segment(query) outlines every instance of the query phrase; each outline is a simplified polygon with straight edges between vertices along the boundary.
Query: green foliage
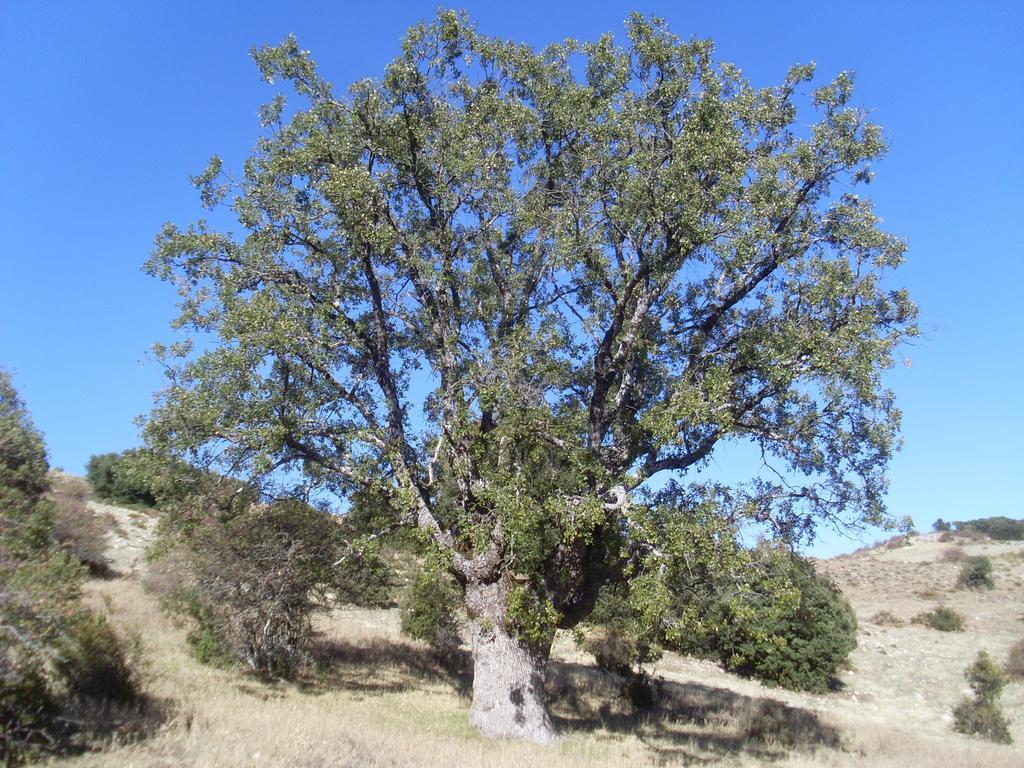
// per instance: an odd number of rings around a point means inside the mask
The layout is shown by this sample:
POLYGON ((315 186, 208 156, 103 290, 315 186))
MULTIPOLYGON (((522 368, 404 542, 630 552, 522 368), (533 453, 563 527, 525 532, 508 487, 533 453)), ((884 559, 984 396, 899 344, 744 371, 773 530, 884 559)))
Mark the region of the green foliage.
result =
POLYGON ((1024 520, 1017 520, 1002 516, 985 518, 955 523, 958 531, 972 531, 980 533, 996 540, 1024 540, 1024 520))
POLYGON ((995 587, 992 578, 992 564, 989 558, 985 556, 970 556, 964 560, 957 582, 957 587, 971 589, 991 589, 995 587))
POLYGON ((963 617, 953 609, 942 606, 927 612, 922 612, 911 619, 912 624, 925 626, 938 631, 949 632, 958 632, 964 630, 963 617))
POLYGON ((60 712, 49 682, 40 668, 26 661, 12 661, 10 654, 5 653, 0 656, 0 762, 5 766, 15 766, 39 757, 47 751, 52 751, 59 734, 56 718, 60 712))
POLYGON ((952 524, 943 520, 942 518, 938 518, 933 524, 932 527, 933 531, 941 533, 944 532, 948 532, 952 530, 952 524))
POLYGON ((447 654, 460 645, 458 622, 454 609, 460 598, 457 587, 449 575, 430 559, 423 569, 417 574, 402 603, 400 625, 402 633, 414 639, 426 642, 442 654, 447 654))
POLYGON ((196 492, 196 487, 205 484, 213 484, 214 478, 206 478, 204 473, 184 463, 168 457, 157 455, 143 449, 129 449, 118 453, 110 453, 91 456, 87 466, 87 478, 97 498, 117 504, 124 504, 151 508, 182 499, 196 492))
POLYGON ((80 719, 67 716, 82 698, 107 704, 138 696, 137 682, 120 642, 104 621, 79 605, 80 583, 86 569, 65 544, 66 529, 54 531, 54 520, 62 520, 53 502, 44 497, 49 488, 45 447, 5 372, 0 370, 0 638, 0 759, 10 766, 35 757, 41 752, 60 752, 66 747, 71 723, 80 719))
MULTIPOLYGON (((620 673, 658 655, 662 647, 719 659, 730 670, 791 689, 825 691, 856 645, 856 619, 850 606, 832 582, 816 573, 811 563, 781 549, 763 546, 751 551, 740 546, 735 526, 726 522, 713 503, 707 502, 685 513, 677 508, 653 507, 634 519, 644 521, 645 529, 635 531, 635 538, 648 540, 651 552, 642 563, 633 563, 627 588, 612 585, 602 590, 589 620, 590 629, 579 634, 583 647, 593 652, 600 666, 620 673)), ((670 488, 661 498, 666 504, 675 494, 670 488)))
POLYGON ((0 368, 0 523, 0 537, 5 555, 12 558, 27 559, 47 552, 50 546, 49 535, 52 524, 53 506, 42 497, 49 488, 45 447, 42 438, 35 429, 28 414, 13 388, 7 373, 0 368))
POLYGON ((233 639, 230 635, 230 631, 223 626, 221 618, 196 599, 191 599, 187 613, 196 621, 196 626, 189 633, 187 638, 195 658, 199 662, 216 668, 227 669, 237 665, 240 661, 236 648, 232 644, 233 639))
POLYGON ((577 643, 586 651, 592 654, 599 668, 621 675, 628 676, 644 663, 658 658, 661 651, 654 635, 641 631, 628 586, 623 583, 613 583, 602 589, 588 618, 586 627, 577 631, 576 636, 577 643))
POLYGON ((1006 678, 987 652, 980 651, 976 660, 965 672, 965 676, 975 696, 980 699, 989 700, 994 700, 1000 695, 1007 682, 1006 678))
POLYGON ((540 648, 549 647, 560 617, 557 611, 551 603, 538 595, 536 590, 518 584, 510 592, 507 598, 507 609, 506 618, 509 625, 525 643, 540 648))
POLYGON ((979 701, 965 698, 953 709, 954 719, 954 730, 960 733, 978 735, 991 741, 1006 744, 1012 743, 1012 738, 1009 732, 1008 721, 996 702, 988 701, 979 701))
POLYGON ((973 699, 963 699, 954 709, 954 730, 961 733, 978 735, 995 742, 1007 744, 1012 742, 1008 727, 1008 723, 998 704, 998 698, 1007 681, 1005 676, 986 651, 980 651, 975 662, 964 672, 973 693, 973 699))
POLYGON ((91 456, 87 466, 87 477, 97 497, 110 502, 152 507, 157 504, 157 497, 153 490, 144 479, 137 476, 129 470, 131 462, 139 457, 140 452, 137 448, 119 453, 110 453, 91 456))
POLYGON ((303 662, 313 634, 311 616, 337 600, 375 606, 387 601, 388 572, 371 546, 359 543, 335 516, 304 503, 290 500, 244 506, 239 501, 244 485, 224 480, 211 496, 188 498, 167 508, 161 523, 161 538, 155 549, 154 576, 149 582, 171 609, 190 615, 196 624, 190 638, 198 659, 220 666, 243 662, 257 675, 290 677, 303 662))
MULTIPOLYGON (((758 578, 770 583, 774 580, 786 579, 797 592, 797 599, 790 609, 779 612, 770 605, 771 590, 763 590, 764 600, 753 602, 749 608, 730 612, 722 633, 712 640, 711 647, 729 669, 790 689, 825 692, 856 646, 856 617, 850 605, 830 580, 816 573, 812 564, 798 557, 772 554, 767 556, 758 578)), ((751 585, 758 590, 759 583, 751 585)))
POLYGON ((855 97, 849 72, 812 86, 814 66, 797 66, 775 87, 754 87, 733 64, 715 62, 711 42, 679 39, 660 20, 631 15, 622 40, 566 41, 539 49, 481 35, 463 14, 441 10, 434 21, 413 27, 383 75, 337 92, 294 38, 252 52, 264 80, 288 88, 259 113, 263 135, 239 172, 226 171, 218 157, 194 180, 204 207, 226 207, 239 226, 221 233, 205 221, 163 227, 145 270, 179 288, 182 342, 154 350, 171 372, 145 431, 150 449, 199 463, 208 458, 262 483, 336 496, 346 506, 361 494, 379 492, 389 508, 369 521, 417 526, 461 584, 513 584, 500 611, 525 644, 547 644, 555 629, 584 622, 603 588, 628 582, 629 635, 681 647, 750 622, 752 633, 735 632, 727 655, 734 665, 796 685, 821 686, 821 675, 774 664, 792 644, 831 671, 848 643, 837 599, 794 566, 755 557, 735 544, 734 527, 749 520, 788 543, 810 540, 820 519, 897 527, 884 507, 886 466, 898 444, 899 411, 881 377, 903 342, 917 334, 916 308, 905 290, 891 288, 890 272, 903 261, 905 242, 886 232, 863 190, 888 142, 855 97), (777 471, 728 487, 710 487, 687 478, 731 445, 746 443, 777 471), (824 608, 827 640, 819 646, 794 632, 812 604, 824 608), (671 475, 686 503, 647 504, 643 491, 671 475))

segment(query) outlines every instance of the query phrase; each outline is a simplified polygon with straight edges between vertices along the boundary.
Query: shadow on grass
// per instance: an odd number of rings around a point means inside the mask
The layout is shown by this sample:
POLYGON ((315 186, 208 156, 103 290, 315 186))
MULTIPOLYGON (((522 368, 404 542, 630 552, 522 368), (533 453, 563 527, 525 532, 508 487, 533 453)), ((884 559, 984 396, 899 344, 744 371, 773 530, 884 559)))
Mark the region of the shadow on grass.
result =
POLYGON ((569 663, 555 663, 549 674, 553 718, 562 733, 584 732, 633 735, 663 759, 688 763, 714 762, 722 754, 753 756, 763 762, 784 758, 792 750, 806 751, 819 748, 840 749, 842 745, 840 732, 813 713, 767 697, 750 697, 727 689, 696 683, 678 683, 659 679, 652 682, 651 705, 643 708, 631 707, 622 690, 631 682, 588 666, 569 663))
POLYGON ((399 692, 419 688, 425 683, 449 685, 461 696, 469 696, 472 683, 470 652, 460 647, 443 653, 410 643, 381 639, 373 639, 359 643, 340 640, 321 641, 313 649, 313 663, 298 682, 303 691, 316 693, 331 689, 341 689, 369 694, 399 692))
MULTIPOLYGON (((151 738, 161 730, 179 719, 179 714, 172 700, 142 694, 131 702, 92 701, 84 698, 73 702, 58 720, 63 727, 52 747, 55 754, 72 755, 101 751, 114 745, 135 744, 151 738)), ((176 723, 187 730, 191 728, 191 716, 186 716, 176 723)))
MULTIPOLYGON (((651 706, 633 707, 623 693, 626 680, 583 664, 554 661, 549 666, 547 686, 553 721, 563 735, 586 733, 599 737, 629 734, 639 739, 663 760, 690 763, 714 762, 723 754, 752 756, 763 762, 784 758, 792 750, 841 749, 840 731, 820 720, 816 714, 767 697, 746 696, 727 689, 696 683, 678 683, 662 680, 652 682, 651 706)), ((442 655, 412 643, 374 638, 360 643, 336 640, 324 641, 315 649, 315 663, 299 684, 304 691, 314 694, 341 689, 368 696, 414 690, 426 684, 449 685, 460 696, 469 697, 472 685, 471 656, 464 648, 442 655)))

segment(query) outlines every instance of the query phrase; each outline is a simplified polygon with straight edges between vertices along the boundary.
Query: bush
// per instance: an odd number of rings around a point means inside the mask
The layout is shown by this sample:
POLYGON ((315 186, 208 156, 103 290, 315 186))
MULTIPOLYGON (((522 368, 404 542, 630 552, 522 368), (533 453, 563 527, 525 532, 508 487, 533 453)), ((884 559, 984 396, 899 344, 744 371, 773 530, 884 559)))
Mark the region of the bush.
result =
POLYGON ((718 660, 730 670, 777 685, 800 690, 826 691, 856 645, 856 617, 836 585, 816 572, 813 563, 792 553, 785 544, 762 543, 752 549, 742 545, 736 524, 714 500, 706 501, 669 487, 653 506, 638 506, 632 521, 643 537, 640 556, 617 561, 618 543, 612 536, 606 543, 611 573, 620 566, 626 573, 612 576, 595 595, 584 593, 580 598, 594 600, 588 623, 576 632, 577 641, 597 656, 602 666, 618 671, 658 656, 663 648, 718 660))
POLYGON ((994 585, 991 575, 992 567, 991 561, 986 556, 970 556, 963 564, 957 582, 957 587, 972 589, 993 589, 994 585))
POLYGON ((196 624, 190 636, 198 660, 219 665, 242 662, 258 675, 269 677, 292 677, 301 666, 313 634, 311 615, 328 607, 331 596, 367 604, 378 604, 386 596, 387 572, 373 550, 350 539, 340 521, 328 513, 297 501, 282 501, 269 504, 235 504, 238 493, 224 493, 188 501, 164 516, 151 585, 156 588, 169 608, 190 616, 196 624))
POLYGON ((105 553, 106 538, 113 526, 110 518, 102 518, 94 514, 87 505, 89 486, 79 478, 67 476, 58 476, 53 479, 53 485, 48 497, 55 505, 50 536, 56 544, 67 549, 79 559, 94 576, 106 577, 112 575, 110 562, 105 553))
POLYGON ((588 619, 588 626, 576 629, 576 642, 584 650, 593 655, 597 666, 606 671, 625 676, 634 673, 641 664, 659 657, 662 649, 651 645, 649 636, 636 626, 634 612, 627 585, 612 583, 601 589, 595 602, 594 608, 588 619))
POLYGON ((137 448, 119 453, 110 453, 91 456, 87 466, 87 477, 96 496, 102 500, 153 508, 157 503, 157 496, 145 477, 130 471, 131 460, 138 458, 141 453, 137 448))
POLYGON ((974 695, 972 699, 964 699, 954 709, 954 730, 961 733, 978 735, 996 742, 1008 744, 1012 741, 1008 728, 1008 722, 998 706, 998 698, 1006 682, 1006 678, 988 654, 984 651, 980 651, 975 662, 965 672, 965 676, 968 681, 974 695))
POLYGON ((963 631, 963 617, 955 611, 947 607, 939 607, 929 612, 918 614, 911 619, 911 624, 922 625, 940 631, 948 632, 957 631, 963 631))
POLYGON ((816 572, 812 563, 782 548, 763 545, 751 550, 739 544, 734 526, 712 512, 707 518, 699 508, 691 521, 672 533, 675 541, 686 544, 669 558, 653 557, 648 568, 641 566, 625 588, 606 587, 599 592, 589 621, 590 631, 577 631, 577 641, 595 656, 602 667, 621 673, 659 655, 663 647, 718 660, 731 671, 787 688, 820 692, 828 689, 856 644, 856 619, 852 608, 832 582, 816 572))
POLYGON ((944 521, 941 517, 933 523, 932 527, 933 531, 938 533, 949 532, 953 529, 951 523, 944 521))
POLYGON ((117 641, 104 622, 79 605, 80 583, 86 569, 59 540, 63 534, 54 526, 61 512, 45 495, 50 489, 45 447, 4 372, 0 373, 0 610, 0 737, 0 757, 6 765, 15 765, 42 752, 60 753, 67 747, 72 723, 87 725, 80 717, 70 717, 84 698, 104 704, 138 690, 117 641), (100 668, 116 659, 118 669, 100 668))
POLYGON ((401 609, 401 632, 407 636, 427 643, 444 657, 452 653, 461 645, 458 624, 453 606, 460 604, 456 586, 448 575, 434 563, 428 562, 415 578, 406 596, 401 609))
POLYGON ((83 613, 75 618, 59 646, 59 655, 55 663, 56 668, 70 691, 76 695, 95 700, 124 704, 133 703, 139 699, 140 691, 137 670, 139 663, 139 645, 137 639, 128 645, 117 636, 105 618, 91 613, 83 613))
POLYGON ((941 561, 950 563, 963 561, 966 557, 965 553, 958 547, 951 547, 943 550, 940 556, 941 561))
POLYGON ((993 702, 980 701, 965 698, 953 709, 954 721, 954 730, 960 733, 977 735, 998 743, 1009 744, 1013 741, 1008 728, 1008 721, 998 705, 993 702))
POLYGON ((1011 647, 1004 670, 1009 678, 1017 680, 1024 680, 1024 640, 1020 640, 1011 647))
POLYGON ((877 612, 872 618, 871 622, 879 626, 896 627, 902 627, 906 624, 904 621, 887 610, 877 612))
POLYGON ((6 766, 14 766, 37 757, 47 751, 53 751, 59 734, 57 728, 59 710, 48 681, 42 670, 30 664, 13 662, 7 653, 0 655, 0 763, 6 766))
POLYGON ((779 615, 766 604, 755 604, 748 615, 736 616, 726 625, 717 642, 717 653, 729 669, 786 688, 819 692, 827 691, 840 668, 856 646, 856 618, 853 610, 840 591, 830 580, 818 574, 810 562, 795 556, 770 559, 761 578, 770 581, 786 578, 799 595, 793 609, 779 615))
POLYGON ((887 549, 896 549, 909 546, 911 542, 911 537, 907 534, 901 534, 892 537, 884 542, 884 547, 887 549))

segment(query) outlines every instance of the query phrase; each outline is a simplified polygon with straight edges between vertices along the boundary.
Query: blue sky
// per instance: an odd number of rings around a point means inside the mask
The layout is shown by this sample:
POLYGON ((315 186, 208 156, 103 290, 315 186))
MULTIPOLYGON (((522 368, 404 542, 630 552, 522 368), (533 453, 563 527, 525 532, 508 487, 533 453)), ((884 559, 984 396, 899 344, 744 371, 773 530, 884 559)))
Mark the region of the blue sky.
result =
MULTIPOLYGON (((3 0, 0 11, 0 365, 14 371, 16 384, 48 442, 52 464, 79 473, 90 455, 138 444, 133 418, 147 410, 163 374, 145 352, 153 342, 172 338, 166 326, 174 312, 174 291, 139 271, 163 222, 189 223, 202 213, 189 180, 215 152, 236 168, 258 136, 256 109, 275 92, 263 84, 246 52, 294 32, 336 85, 379 74, 396 52, 405 28, 434 14, 434 3, 90 2, 3 0)), ((904 412, 904 449, 891 466, 890 510, 927 528, 935 518, 961 519, 994 514, 1024 517, 1019 485, 1024 475, 1022 381, 1024 257, 1020 236, 1024 172, 1024 2, 827 3, 697 2, 549 2, 463 3, 482 31, 539 45, 569 36, 589 40, 608 30, 620 35, 630 10, 664 16, 677 34, 715 39, 717 58, 737 63, 756 85, 777 84, 792 63, 816 60, 821 78, 846 68, 857 72, 857 98, 885 128, 892 148, 869 191, 889 229, 909 241, 908 261, 899 276, 921 306, 926 336, 904 354, 910 360, 888 376, 904 412)), ((814 551, 824 554, 854 548, 859 543, 827 536, 814 551)))

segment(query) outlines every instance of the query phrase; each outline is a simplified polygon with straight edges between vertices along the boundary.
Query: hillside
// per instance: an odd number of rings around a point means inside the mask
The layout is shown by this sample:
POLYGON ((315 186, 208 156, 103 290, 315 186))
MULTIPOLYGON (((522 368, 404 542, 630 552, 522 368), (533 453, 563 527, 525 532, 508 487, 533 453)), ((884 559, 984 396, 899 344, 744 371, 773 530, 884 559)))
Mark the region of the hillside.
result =
POLYGON ((479 737, 467 724, 466 678, 446 674, 426 649, 399 637, 397 612, 339 608, 321 620, 320 671, 297 684, 261 684, 239 672, 201 666, 188 653, 185 628, 163 614, 143 586, 146 569, 143 553, 156 521, 132 510, 91 503, 94 512, 115 518, 107 548, 118 576, 88 583, 92 603, 109 612, 117 625, 141 637, 148 686, 158 712, 146 736, 61 762, 73 766, 153 767, 188 766, 530 766, 709 765, 864 766, 1019 766, 1024 764, 1024 684, 1012 683, 1002 695, 1016 745, 1006 748, 951 733, 951 707, 967 690, 961 673, 982 648, 1002 662, 1009 647, 1024 636, 1024 545, 987 542, 941 543, 936 535, 916 537, 906 546, 877 548, 818 563, 818 567, 837 582, 856 609, 860 623, 859 646, 837 692, 826 695, 799 694, 767 687, 726 673, 713 664, 669 654, 651 669, 661 679, 666 704, 658 711, 636 716, 616 696, 616 682, 600 675, 567 635, 556 642, 550 688, 563 741, 554 747, 492 742, 479 737), (954 590, 959 565, 946 553, 955 549, 991 557, 997 588, 986 593, 954 590), (909 624, 910 617, 939 605, 948 605, 966 617, 965 632, 941 632, 909 624), (876 616, 886 610, 904 626, 881 626, 876 616))

